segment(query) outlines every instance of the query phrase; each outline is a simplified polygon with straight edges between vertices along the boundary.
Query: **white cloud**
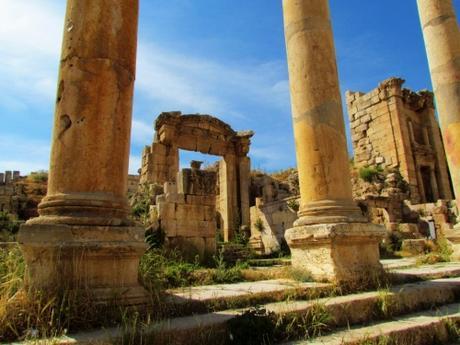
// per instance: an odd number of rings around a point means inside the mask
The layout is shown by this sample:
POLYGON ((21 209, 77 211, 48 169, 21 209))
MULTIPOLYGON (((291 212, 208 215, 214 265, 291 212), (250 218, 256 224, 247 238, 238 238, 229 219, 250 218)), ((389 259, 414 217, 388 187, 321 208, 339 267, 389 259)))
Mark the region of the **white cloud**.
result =
POLYGON ((207 113, 214 114, 224 117, 244 118, 243 111, 238 107, 245 103, 270 105, 280 108, 286 107, 289 101, 288 94, 288 84, 284 77, 284 63, 280 61, 265 63, 241 63, 237 64, 223 63, 188 54, 184 55, 179 53, 165 50, 152 43, 141 42, 139 49, 137 77, 137 87, 140 92, 159 104, 164 110, 179 109, 192 113, 207 113))
POLYGON ((2 77, 0 81, 0 89, 8 94, 9 99, 13 97, 12 104, 48 102, 53 99, 56 88, 57 64, 58 64, 63 21, 62 7, 51 6, 51 2, 40 0, 1 0, 0 23, 0 55, 1 59, 0 70, 2 77))
POLYGON ((154 131, 153 126, 148 125, 142 121, 134 119, 132 122, 131 141, 132 143, 140 145, 148 145, 153 141, 153 137, 154 131))
POLYGON ((23 175, 27 174, 33 171, 42 170, 48 170, 50 153, 50 147, 48 143, 44 141, 36 140, 20 136, 8 136, 2 135, 0 138, 0 147, 2 147, 2 152, 0 160, 0 171, 9 170, 20 170, 23 175))
MULTIPOLYGON (((47 169, 49 156, 49 141, 37 141, 37 113, 44 114, 44 121, 51 121, 53 109, 64 18, 64 2, 45 0, 0 0, 0 109, 4 111, 7 118, 21 120, 21 133, 11 131, 14 126, 4 126, 0 130, 0 137, 5 137, 5 133, 16 133, 16 137, 11 139, 8 145, 10 151, 3 150, 0 159, 0 168, 11 169, 19 168, 27 172, 39 169, 47 169)), ((250 109, 273 109, 281 112, 289 107, 288 84, 285 78, 285 64, 281 61, 236 61, 231 63, 213 60, 199 55, 184 54, 159 47, 158 43, 140 40, 138 56, 137 91, 142 96, 138 102, 145 108, 147 104, 151 104, 155 111, 181 110, 192 113, 199 112, 217 115, 225 121, 247 119, 257 121, 250 109)), ((142 117, 136 117, 132 125, 132 142, 136 151, 153 140, 153 127, 145 122, 142 117)), ((131 157, 130 171, 135 173, 140 166, 140 151, 137 157, 131 157)), ((259 112, 260 117, 264 111, 259 112)))

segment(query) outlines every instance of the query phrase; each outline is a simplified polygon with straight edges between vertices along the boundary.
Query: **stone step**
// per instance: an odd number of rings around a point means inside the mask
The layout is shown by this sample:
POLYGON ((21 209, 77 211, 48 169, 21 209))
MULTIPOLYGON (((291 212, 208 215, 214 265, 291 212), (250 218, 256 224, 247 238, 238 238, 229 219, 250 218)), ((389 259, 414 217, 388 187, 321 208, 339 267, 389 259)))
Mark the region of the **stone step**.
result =
POLYGON ((291 264, 291 260, 286 258, 272 258, 268 259, 252 259, 248 260, 249 265, 255 267, 284 266, 290 266, 291 264))
POLYGON ((460 262, 450 262, 448 263, 440 263, 432 265, 426 265, 417 267, 413 267, 396 269, 391 269, 388 271, 398 279, 407 281, 414 280, 419 280, 434 279, 460 276, 460 262))
POLYGON ((305 299, 316 298, 329 293, 333 289, 333 285, 328 283, 304 282, 299 282, 287 279, 270 280, 238 283, 191 287, 167 290, 163 300, 165 304, 170 306, 177 311, 174 315, 184 315, 202 313, 232 308, 240 308, 258 304, 285 300, 287 298, 300 298, 305 299))
MULTIPOLYGON (((267 311, 275 313, 277 317, 292 317, 312 314, 320 305, 330 316, 330 327, 340 327, 368 322, 379 319, 384 319, 438 305, 448 304, 456 301, 456 297, 460 295, 460 278, 449 278, 396 286, 390 289, 350 295, 317 299, 308 301, 290 301, 266 304, 259 307, 267 311)), ((169 344, 181 344, 186 343, 186 339, 193 335, 197 337, 202 333, 208 334, 209 344, 217 343, 217 340, 229 335, 228 322, 242 314, 246 310, 229 310, 213 313, 192 316, 173 319, 158 323, 151 327, 146 333, 154 334, 155 343, 162 344, 163 339, 168 339, 169 344)))
POLYGON ((342 330, 330 335, 309 340, 284 343, 286 345, 332 345, 381 344, 424 345, 455 344, 460 344, 458 340, 451 339, 457 337, 455 329, 460 321, 460 303, 444 306, 434 310, 416 313, 385 322, 381 322, 366 326, 342 330))
POLYGON ((407 268, 416 266, 417 264, 417 258, 415 257, 409 257, 411 258, 390 259, 381 259, 380 261, 384 269, 390 270, 407 268))
MULTIPOLYGON (((202 313, 233 308, 242 308, 250 305, 281 301, 288 297, 298 299, 316 298, 329 292, 333 288, 332 284, 311 282, 303 283, 287 279, 274 279, 240 283, 190 287, 168 290, 164 299, 171 309, 178 309, 171 316, 175 316, 202 313)), ((390 271, 395 282, 408 283, 418 280, 422 280, 460 276, 460 262, 423 266, 412 268, 398 269, 390 271)))
MULTIPOLYGON (((396 286, 390 289, 343 296, 324 298, 307 301, 294 300, 260 305, 261 309, 274 313, 277 318, 283 318, 313 315, 319 307, 328 314, 328 326, 334 328, 360 324, 382 319, 387 319, 403 314, 456 302, 456 298, 460 295, 460 278, 446 278, 396 286)), ((223 311, 168 319, 151 325, 144 329, 143 339, 154 339, 154 344, 188 344, 189 339, 200 339, 200 344, 218 344, 221 340, 230 337, 229 321, 234 320, 249 309, 232 309, 223 311), (202 338, 204 334, 206 339, 202 338)), ((109 339, 121 338, 123 332, 119 329, 109 329, 104 331, 100 331, 65 337, 53 344, 86 344, 85 339, 90 339, 94 342, 103 343, 109 339)), ((203 299, 206 295, 199 295, 203 299)))

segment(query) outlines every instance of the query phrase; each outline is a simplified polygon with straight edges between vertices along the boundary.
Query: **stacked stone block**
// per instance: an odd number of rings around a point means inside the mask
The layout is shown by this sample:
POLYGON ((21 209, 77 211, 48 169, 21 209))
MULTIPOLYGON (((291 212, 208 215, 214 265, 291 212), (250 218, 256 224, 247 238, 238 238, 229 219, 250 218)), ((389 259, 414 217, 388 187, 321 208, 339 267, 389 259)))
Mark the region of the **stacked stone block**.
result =
POLYGON ((165 233, 168 246, 179 249, 186 260, 187 259, 193 261, 198 256, 202 262, 206 262, 211 261, 216 252, 216 202, 215 183, 217 179, 216 173, 212 172, 206 172, 194 169, 184 169, 178 175, 179 184, 172 182, 165 183, 164 188, 165 194, 158 196, 156 202, 156 210, 161 228, 165 233), (214 181, 214 186, 212 189, 209 181, 214 181))
POLYGON ((174 182, 179 168, 179 153, 177 147, 165 145, 161 143, 154 143, 150 146, 146 146, 143 152, 141 174, 141 183, 154 181, 159 184, 163 184, 166 182, 174 182))
POLYGON ((145 148, 143 153, 141 175, 141 183, 161 185, 167 182, 175 182, 179 168, 179 149, 220 156, 224 158, 219 162, 219 197, 217 206, 221 215, 221 227, 226 241, 231 239, 240 226, 250 227, 249 197, 250 161, 248 155, 251 137, 255 134, 251 131, 236 132, 227 124, 212 116, 195 114, 183 115, 179 112, 165 112, 160 114, 155 123, 155 136, 153 144, 145 148))
POLYGON ((366 94, 359 92, 347 92, 347 101, 353 145, 355 153, 354 162, 356 167, 375 166, 398 169, 409 185, 412 203, 420 203, 442 199, 452 199, 452 192, 448 174, 446 158, 438 124, 435 117, 433 94, 427 91, 421 91, 416 93, 402 87, 404 80, 397 78, 391 78, 382 82, 377 88, 366 94))

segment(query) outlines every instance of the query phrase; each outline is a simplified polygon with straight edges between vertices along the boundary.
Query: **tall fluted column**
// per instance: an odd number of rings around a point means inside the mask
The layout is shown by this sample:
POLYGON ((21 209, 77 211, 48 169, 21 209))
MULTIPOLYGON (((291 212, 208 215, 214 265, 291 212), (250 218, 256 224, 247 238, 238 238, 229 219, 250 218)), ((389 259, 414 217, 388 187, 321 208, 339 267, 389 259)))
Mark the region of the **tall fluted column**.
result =
MULTIPOLYGON (((119 288, 133 288, 138 296, 142 292, 137 283, 137 267, 140 256, 145 249, 142 229, 129 226, 126 192, 128 170, 133 92, 135 77, 138 17, 138 0, 67 0, 67 7, 57 93, 47 195, 39 206, 39 217, 31 220, 22 228, 19 238, 28 264, 28 284, 34 288, 49 289, 57 282, 66 284, 70 289, 82 284, 93 289, 111 290, 111 294, 119 288)), ((102 291, 97 298, 105 299, 102 291)))
POLYGON ((417 0, 431 75, 437 106, 446 153, 458 206, 460 210, 460 32, 457 19, 452 0, 417 0))
POLYGON ((290 81, 292 110, 299 176, 301 199, 299 224, 331 223, 357 221, 364 221, 359 209, 352 201, 352 192, 346 139, 334 44, 329 12, 328 2, 324 0, 284 0, 285 33, 290 81))
POLYGON ((347 147, 333 36, 328 1, 324 0, 283 0, 284 20, 291 95, 292 110, 299 176, 301 199, 299 218, 294 228, 289 230, 286 236, 293 252, 293 264, 308 268, 317 277, 333 279, 346 279, 344 271, 359 271, 358 266, 368 265, 379 268, 377 242, 373 241, 367 257, 352 259, 348 268, 335 260, 349 260, 352 253, 345 253, 353 248, 344 249, 344 258, 337 258, 332 238, 339 234, 349 243, 353 242, 356 244, 365 240, 367 235, 362 236, 368 229, 368 225, 360 210, 353 202, 347 147), (321 251, 327 246, 330 252, 330 259, 321 258, 321 251), (318 247, 319 237, 314 241, 316 236, 320 236, 324 246, 318 247))

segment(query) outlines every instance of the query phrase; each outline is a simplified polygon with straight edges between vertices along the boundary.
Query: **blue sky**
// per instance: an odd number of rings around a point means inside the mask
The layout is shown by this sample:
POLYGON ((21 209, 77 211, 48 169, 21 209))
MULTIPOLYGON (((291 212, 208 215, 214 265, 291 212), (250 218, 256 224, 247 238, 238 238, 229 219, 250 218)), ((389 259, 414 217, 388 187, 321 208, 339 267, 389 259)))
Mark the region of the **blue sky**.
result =
MULTIPOLYGON (((137 77, 134 104, 130 171, 135 172, 140 165, 140 157, 143 146, 151 143, 153 135, 152 122, 161 111, 179 110, 185 113, 197 113, 212 114, 227 122, 236 130, 252 129, 256 132, 251 151, 253 167, 269 171, 295 166, 295 157, 290 114, 290 104, 281 8, 281 0, 141 0, 137 77)), ((0 170, 20 170, 24 173, 48 168, 49 152, 64 11, 64 0, 0 0, 0 170)), ((330 0, 342 91, 370 91, 382 80, 394 75, 407 80, 406 86, 417 90, 431 87, 425 52, 415 0, 330 0)), ((202 158, 209 163, 216 158, 184 153, 181 156, 181 164, 186 165, 191 158, 202 158)), ((454 0, 455 7, 460 10, 460 0, 454 0)))

